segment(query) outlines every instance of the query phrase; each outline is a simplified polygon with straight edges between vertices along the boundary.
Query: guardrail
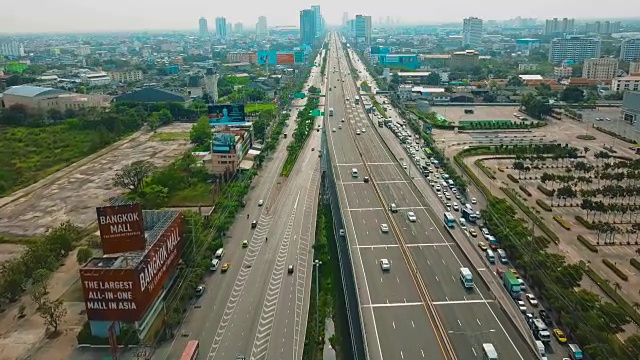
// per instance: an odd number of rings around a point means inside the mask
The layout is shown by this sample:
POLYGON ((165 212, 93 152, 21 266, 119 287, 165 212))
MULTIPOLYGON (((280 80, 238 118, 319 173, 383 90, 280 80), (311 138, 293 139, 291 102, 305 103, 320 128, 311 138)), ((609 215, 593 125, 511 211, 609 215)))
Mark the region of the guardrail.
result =
MULTIPOLYGON (((388 211, 385 210, 385 214, 391 226, 397 241, 403 257, 409 268, 410 272, 426 311, 429 315, 429 320, 436 331, 437 339, 442 352, 446 359, 450 359, 457 360, 457 356, 449 339, 443 325, 438 313, 433 304, 416 264, 407 248, 406 243, 395 221, 388 211)), ((370 178, 370 182, 374 188, 374 192, 384 209, 388 207, 376 183, 375 177, 370 170, 367 161, 362 155, 362 151, 353 133, 353 129, 349 126, 349 132, 360 155, 364 167, 370 178)), ((368 119, 371 123, 370 115, 365 111, 363 101, 359 102, 368 119)), ((341 85, 344 93, 344 80, 341 85)), ((355 90, 357 88, 354 83, 355 90)))

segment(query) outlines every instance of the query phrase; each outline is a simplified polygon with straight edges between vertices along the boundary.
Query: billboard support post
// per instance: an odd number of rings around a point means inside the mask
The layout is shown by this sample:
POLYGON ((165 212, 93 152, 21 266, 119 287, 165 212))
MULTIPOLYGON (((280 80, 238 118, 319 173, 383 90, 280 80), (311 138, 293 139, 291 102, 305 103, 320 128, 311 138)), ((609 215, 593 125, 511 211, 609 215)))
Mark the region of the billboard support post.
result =
POLYGON ((118 346, 117 339, 115 331, 115 322, 112 322, 109 327, 108 330, 108 337, 110 348, 112 355, 112 360, 118 360, 118 346))

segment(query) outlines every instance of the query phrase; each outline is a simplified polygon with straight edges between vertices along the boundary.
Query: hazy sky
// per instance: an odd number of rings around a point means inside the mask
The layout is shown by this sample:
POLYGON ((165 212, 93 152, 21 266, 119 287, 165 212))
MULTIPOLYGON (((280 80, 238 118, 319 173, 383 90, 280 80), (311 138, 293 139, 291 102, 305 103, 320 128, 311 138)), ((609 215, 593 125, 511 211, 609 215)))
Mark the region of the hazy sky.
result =
POLYGON ((542 19, 556 17, 595 18, 616 18, 640 15, 632 10, 635 2, 631 0, 566 0, 562 1, 552 0, 521 1, 505 0, 464 0, 452 1, 398 0, 319 0, 314 2, 283 0, 241 0, 237 1, 193 0, 111 0, 107 1, 75 0, 27 0, 22 7, 19 2, 7 0, 0 8, 0 33, 88 31, 159 29, 196 29, 199 17, 203 16, 208 19, 210 29, 214 28, 214 17, 223 16, 233 23, 240 22, 247 27, 254 27, 258 16, 267 16, 269 26, 282 25, 297 25, 299 21, 299 10, 318 3, 328 24, 340 24, 343 12, 347 11, 352 18, 356 14, 372 15, 374 22, 381 16, 389 16, 413 23, 432 23, 457 22, 467 16, 476 16, 486 19, 507 19, 519 16, 542 19))

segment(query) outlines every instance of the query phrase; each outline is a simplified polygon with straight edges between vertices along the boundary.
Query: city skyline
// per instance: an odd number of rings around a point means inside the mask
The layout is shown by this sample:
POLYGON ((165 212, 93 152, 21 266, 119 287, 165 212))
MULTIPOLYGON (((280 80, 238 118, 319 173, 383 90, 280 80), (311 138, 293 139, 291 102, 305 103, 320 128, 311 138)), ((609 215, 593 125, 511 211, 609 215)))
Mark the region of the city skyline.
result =
MULTIPOLYGON (((203 1, 196 1, 184 7, 166 6, 147 0, 142 0, 132 3, 121 0, 112 0, 107 9, 90 3, 77 3, 70 0, 62 0, 52 4, 43 0, 33 0, 28 13, 18 7, 6 7, 0 14, 0 33, 8 34, 21 33, 110 32, 122 31, 198 30, 198 19, 203 17, 212 23, 216 17, 224 17, 243 24, 247 28, 253 28, 259 16, 265 16, 271 26, 297 26, 299 11, 314 5, 319 5, 328 26, 341 26, 344 11, 350 14, 365 13, 376 19, 383 16, 401 20, 402 24, 436 24, 461 22, 463 18, 472 16, 487 20, 507 20, 518 16, 539 19, 571 17, 580 20, 596 20, 588 3, 574 1, 558 3, 547 0, 533 4, 524 4, 514 11, 505 0, 495 0, 482 4, 463 0, 464 13, 459 12, 461 3, 446 3, 429 5, 428 11, 406 11, 412 9, 424 8, 420 3, 404 0, 394 3, 393 8, 372 7, 370 2, 355 0, 346 4, 331 0, 310 1, 297 4, 293 7, 282 0, 274 0, 268 4, 254 0, 240 3, 223 4, 209 11, 209 4, 203 1), (91 13, 90 17, 82 15, 91 13)), ((605 8, 598 8, 597 19, 615 19, 628 18, 627 3, 620 0, 614 0, 605 8)))

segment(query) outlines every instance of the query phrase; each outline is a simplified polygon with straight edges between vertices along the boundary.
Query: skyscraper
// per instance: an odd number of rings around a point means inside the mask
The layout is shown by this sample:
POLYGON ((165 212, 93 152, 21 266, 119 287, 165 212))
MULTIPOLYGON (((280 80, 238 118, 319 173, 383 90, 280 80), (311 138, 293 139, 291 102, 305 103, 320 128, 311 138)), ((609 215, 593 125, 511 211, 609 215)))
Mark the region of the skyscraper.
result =
POLYGON ((256 25, 256 32, 258 36, 266 36, 268 35, 267 18, 264 16, 260 16, 256 25))
POLYGON ((551 41, 549 55, 549 62, 556 64, 565 61, 581 62, 587 59, 600 57, 601 49, 601 39, 589 38, 581 36, 567 36, 564 38, 556 38, 551 41))
POLYGON ((225 17, 217 17, 215 21, 216 27, 216 33, 217 37, 222 38, 226 38, 227 34, 227 30, 226 19, 225 17))
POLYGON ((344 12, 342 18, 342 25, 344 28, 347 24, 348 19, 349 20, 348 12, 344 12))
POLYGON ((227 23, 226 24, 226 34, 228 35, 232 33, 233 31, 233 26, 231 22, 227 23))
POLYGON ((314 5, 310 7, 312 8, 311 9, 314 13, 315 24, 316 36, 319 36, 322 31, 322 17, 320 7, 319 5, 314 5))
POLYGON ((545 21, 545 28, 544 33, 545 35, 558 34, 571 34, 574 30, 574 19, 563 18, 560 22, 557 18, 552 18, 554 19, 549 19, 545 21))
POLYGON ((369 44, 371 41, 371 31, 372 29, 371 16, 356 15, 355 22, 355 31, 356 43, 362 43, 369 44))
POLYGON ((234 24, 234 32, 237 33, 242 33, 243 31, 243 24, 238 22, 234 24))
POLYGON ((313 10, 309 9, 304 10, 300 11, 300 41, 302 45, 311 45, 314 41, 316 37, 316 23, 315 14, 313 10))
POLYGON ((463 29, 462 33, 463 37, 463 45, 470 48, 475 49, 481 45, 482 40, 483 24, 483 20, 476 17, 471 17, 463 19, 463 29))
POLYGON ((199 32, 200 36, 207 36, 208 32, 208 24, 207 20, 203 17, 202 16, 199 20, 199 32))

